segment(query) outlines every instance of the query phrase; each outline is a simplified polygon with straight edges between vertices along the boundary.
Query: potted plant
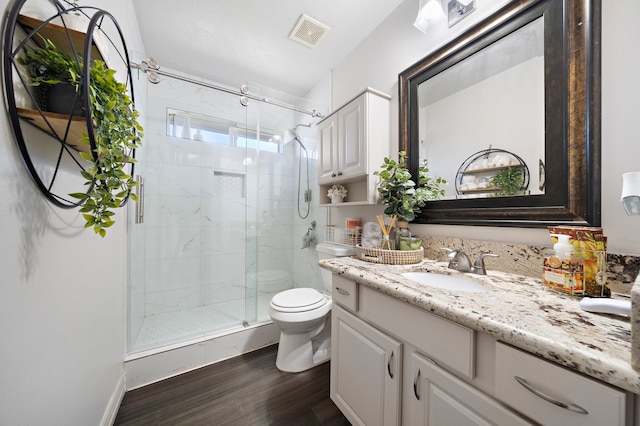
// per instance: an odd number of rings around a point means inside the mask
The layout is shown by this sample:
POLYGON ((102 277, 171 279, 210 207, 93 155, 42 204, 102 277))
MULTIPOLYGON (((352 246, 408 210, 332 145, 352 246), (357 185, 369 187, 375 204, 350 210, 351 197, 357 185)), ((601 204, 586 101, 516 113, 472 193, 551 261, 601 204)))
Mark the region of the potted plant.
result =
POLYGON ((445 192, 439 187, 448 183, 445 179, 438 177, 434 178, 428 175, 427 159, 419 166, 418 185, 413 181, 410 173, 406 167, 406 151, 400 151, 398 162, 385 157, 380 170, 373 173, 380 178, 377 187, 381 203, 388 205, 383 212, 390 216, 396 216, 398 221, 411 222, 424 206, 427 201, 439 199, 445 192))
POLYGON ((338 203, 342 203, 344 198, 347 196, 347 189, 343 185, 339 184, 333 184, 328 190, 327 195, 331 200, 332 204, 338 203))
MULTIPOLYGON (((126 86, 114 78, 115 71, 108 68, 103 61, 93 60, 90 65, 89 102, 94 129, 95 151, 90 153, 80 152, 80 156, 90 164, 81 173, 90 189, 85 193, 74 193, 69 195, 82 202, 81 211, 86 222, 85 227, 93 227, 94 232, 104 237, 107 228, 113 225, 114 209, 123 205, 127 198, 137 201, 137 197, 130 190, 138 184, 132 176, 124 172, 126 162, 136 162, 130 155, 131 150, 139 147, 143 131, 137 120, 138 113, 134 108, 126 86)), ((82 58, 63 52, 49 40, 44 40, 42 47, 27 49, 25 56, 19 59, 20 63, 27 66, 31 71, 31 86, 44 86, 48 88, 58 85, 72 84, 76 93, 72 98, 76 104, 84 104, 79 100, 83 82, 81 76, 83 65, 82 58)), ((86 144, 90 144, 89 135, 85 134, 80 142, 86 144)))
POLYGON ((503 196, 522 195, 524 192, 523 188, 524 180, 524 175, 522 170, 518 167, 507 167, 494 175, 490 180, 489 185, 499 190, 494 194, 497 196, 503 196))

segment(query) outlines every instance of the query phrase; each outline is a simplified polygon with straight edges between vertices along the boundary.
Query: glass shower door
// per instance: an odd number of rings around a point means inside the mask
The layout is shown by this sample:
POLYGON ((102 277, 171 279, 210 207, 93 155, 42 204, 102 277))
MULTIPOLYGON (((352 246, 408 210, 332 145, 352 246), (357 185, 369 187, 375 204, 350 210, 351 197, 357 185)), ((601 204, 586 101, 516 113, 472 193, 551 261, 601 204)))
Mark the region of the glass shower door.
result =
POLYGON ((284 149, 279 132, 291 126, 292 115, 279 107, 252 102, 244 107, 234 95, 181 81, 167 80, 153 86, 142 78, 135 83, 144 87, 136 93, 144 93, 145 133, 137 170, 144 178, 144 223, 136 224, 133 212, 130 219, 129 352, 134 353, 241 330, 245 327, 269 321, 268 304, 272 293, 291 287, 292 255, 291 241, 293 194, 293 151, 284 149))

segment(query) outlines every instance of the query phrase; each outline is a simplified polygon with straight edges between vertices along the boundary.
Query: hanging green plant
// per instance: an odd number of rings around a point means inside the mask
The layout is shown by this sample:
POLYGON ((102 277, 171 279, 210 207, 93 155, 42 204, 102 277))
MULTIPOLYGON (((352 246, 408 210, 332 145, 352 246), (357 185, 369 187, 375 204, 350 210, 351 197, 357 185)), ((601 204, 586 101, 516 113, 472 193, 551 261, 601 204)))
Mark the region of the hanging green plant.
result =
POLYGON ((496 173, 490 180, 490 186, 499 189, 495 194, 495 196, 504 196, 521 195, 525 192, 523 188, 524 182, 524 175, 522 169, 518 167, 508 167, 496 173))
MULTIPOLYGON (((103 61, 93 60, 90 65, 89 102, 91 109, 91 117, 94 123, 94 135, 96 150, 92 153, 80 152, 80 156, 91 164, 80 173, 86 180, 85 184, 90 188, 87 193, 71 193, 71 197, 84 201, 80 210, 86 222, 85 227, 93 227, 94 232, 104 237, 107 229, 114 224, 114 209, 122 206, 128 197, 137 202, 137 196, 130 190, 138 184, 132 176, 124 172, 125 165, 136 161, 129 155, 133 150, 140 147, 143 129, 137 120, 139 114, 134 108, 126 86, 115 78, 116 71, 109 69, 103 61)), ((81 71, 83 67, 82 59, 61 51, 49 40, 43 40, 43 47, 37 47, 32 50, 26 49, 25 57, 18 60, 22 64, 28 66, 31 71, 31 86, 52 85, 71 83, 80 94, 82 88, 81 71)), ((80 142, 89 145, 89 134, 84 134, 80 142)))
POLYGON ((396 215, 397 219, 409 222, 415 219, 415 215, 421 212, 421 208, 425 206, 426 202, 439 199, 445 192, 440 187, 448 182, 440 177, 432 177, 428 175, 427 159, 419 168, 418 186, 412 179, 411 173, 406 169, 406 151, 400 151, 398 162, 385 157, 380 170, 372 173, 380 178, 377 189, 382 203, 388 206, 383 212, 389 216, 396 215))

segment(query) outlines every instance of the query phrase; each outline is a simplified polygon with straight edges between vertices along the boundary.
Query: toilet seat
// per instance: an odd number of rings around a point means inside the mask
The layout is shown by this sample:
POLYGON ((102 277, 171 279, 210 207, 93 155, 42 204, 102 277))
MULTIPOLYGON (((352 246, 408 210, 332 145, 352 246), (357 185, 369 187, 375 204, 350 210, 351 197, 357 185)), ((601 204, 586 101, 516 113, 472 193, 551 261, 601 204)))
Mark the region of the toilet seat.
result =
POLYGON ((277 294, 272 298, 271 302, 272 308, 278 311, 290 313, 311 311, 319 308, 323 306, 327 303, 327 298, 316 290, 311 288, 297 288, 284 291, 277 294))

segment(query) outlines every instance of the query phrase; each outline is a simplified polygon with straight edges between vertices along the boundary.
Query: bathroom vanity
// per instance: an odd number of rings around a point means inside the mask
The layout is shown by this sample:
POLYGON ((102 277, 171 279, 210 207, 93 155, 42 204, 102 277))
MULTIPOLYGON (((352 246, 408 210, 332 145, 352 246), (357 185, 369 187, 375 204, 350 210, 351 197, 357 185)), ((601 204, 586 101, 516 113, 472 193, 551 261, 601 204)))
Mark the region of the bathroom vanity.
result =
POLYGON ((640 425, 639 416, 635 413, 640 393, 640 376, 631 366, 631 326, 628 318, 588 313, 579 309, 579 300, 547 290, 538 279, 492 271, 485 276, 464 274, 448 269, 445 263, 426 260, 419 264, 403 266, 374 264, 351 258, 321 260, 320 266, 333 272, 331 398, 354 425, 424 425, 481 424, 516 425, 535 424, 558 425, 640 425), (475 292, 437 288, 400 275, 411 271, 452 275, 475 281, 489 291, 475 292))

